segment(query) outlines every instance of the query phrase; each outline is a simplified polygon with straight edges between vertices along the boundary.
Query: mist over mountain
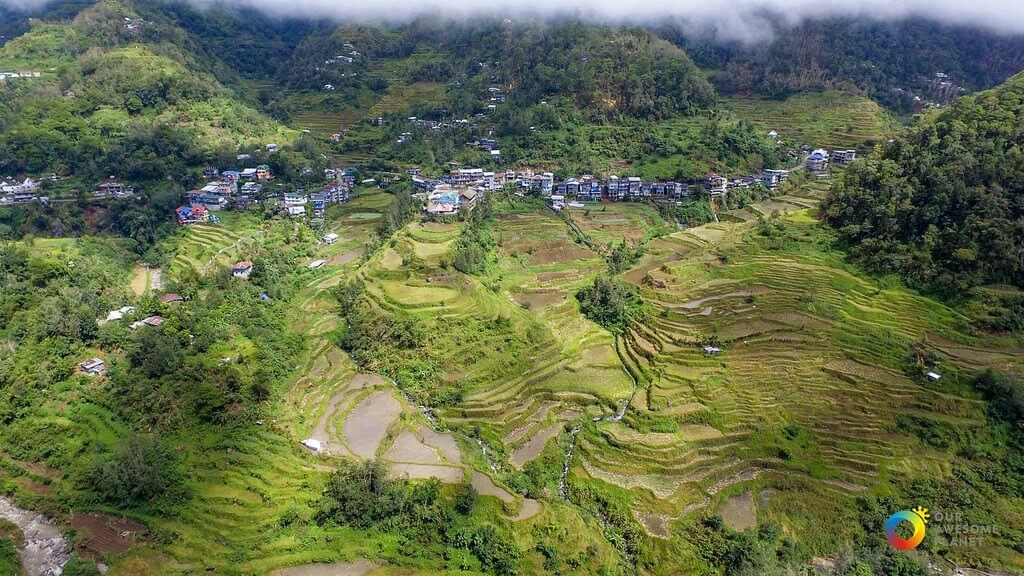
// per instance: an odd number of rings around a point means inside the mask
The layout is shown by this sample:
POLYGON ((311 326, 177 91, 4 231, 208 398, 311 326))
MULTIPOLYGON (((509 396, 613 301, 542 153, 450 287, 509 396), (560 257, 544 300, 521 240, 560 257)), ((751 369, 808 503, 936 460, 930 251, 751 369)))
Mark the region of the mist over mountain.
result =
MULTIPOLYGON (((379 20, 404 22, 425 15, 463 17, 475 15, 505 17, 574 17, 606 23, 628 23, 643 24, 670 21, 681 28, 711 28, 724 38, 757 41, 769 39, 781 28, 788 28, 804 21, 844 17, 881 21, 922 18, 944 23, 980 26, 997 32, 1012 34, 1024 33, 1024 12, 1014 0, 981 0, 977 2, 909 0, 855 0, 838 4, 808 0, 741 0, 729 3, 710 3, 697 0, 656 0, 640 3, 627 3, 602 0, 595 2, 578 0, 473 2, 466 0, 435 0, 428 2, 400 0, 336 2, 332 0, 217 0, 217 3, 253 7, 274 14, 294 17, 298 14, 348 20, 379 20)), ((27 0, 2 0, 7 3, 31 5, 27 0)), ((199 5, 215 3, 210 0, 189 0, 199 5)))
MULTIPOLYGON (((911 18, 922 18, 941 23, 975 26, 1003 34, 1024 34, 1024 12, 1014 0, 980 0, 975 2, 910 0, 856 0, 840 3, 831 3, 808 0, 741 0, 729 3, 709 3, 696 0, 655 0, 637 4, 602 0, 595 2, 581 0, 472 2, 467 0, 434 0, 427 2, 408 0, 357 0, 343 3, 329 0, 183 0, 202 7, 217 5, 254 8, 275 16, 327 18, 340 21, 404 23, 425 16, 460 18, 475 16, 510 18, 575 18, 608 24, 670 24, 686 31, 711 30, 721 38, 754 42, 770 40, 780 31, 810 20, 852 18, 870 21, 895 21, 911 18)), ((38 0, 0 0, 0 9, 34 12, 54 3, 38 0)), ((0 11, 0 18, 9 17, 0 11)))

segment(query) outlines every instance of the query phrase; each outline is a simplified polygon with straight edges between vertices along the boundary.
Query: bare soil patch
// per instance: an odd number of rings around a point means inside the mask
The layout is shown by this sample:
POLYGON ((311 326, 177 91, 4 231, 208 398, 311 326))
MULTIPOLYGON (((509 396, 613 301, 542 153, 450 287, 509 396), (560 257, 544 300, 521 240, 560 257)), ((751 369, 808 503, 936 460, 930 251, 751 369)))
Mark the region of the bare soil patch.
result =
POLYGON ((516 468, 521 469, 528 462, 539 456, 550 439, 556 436, 563 427, 563 423, 556 423, 537 432, 533 437, 520 447, 512 451, 509 458, 510 463, 516 468))
POLYGON ((336 437, 332 424, 343 405, 354 391, 372 385, 385 384, 384 380, 375 374, 361 374, 352 378, 346 387, 331 397, 323 414, 312 432, 311 436, 323 442, 326 452, 333 454, 344 454, 350 452, 336 437))
POLYGON ((566 298, 566 293, 558 291, 539 291, 531 292, 519 293, 515 295, 516 302, 521 305, 527 302, 531 309, 540 309, 558 303, 564 302, 566 298))
POLYGON ((462 463, 461 456, 461 452, 454 438, 451 434, 444 434, 437 432, 425 425, 421 425, 418 432, 426 444, 440 451, 444 458, 453 463, 458 464, 462 463))
POLYGON ((398 436, 391 447, 384 456, 387 460, 394 462, 400 462, 426 464, 433 464, 440 463, 441 459, 437 452, 433 449, 425 444, 411 432, 407 430, 403 430, 398 436))
POLYGON ((97 559, 107 555, 118 555, 126 552, 136 545, 144 541, 148 530, 145 525, 131 519, 113 516, 98 512, 93 512, 86 514, 74 515, 70 522, 80 536, 78 551, 82 555, 97 559))
POLYGON ((739 495, 732 497, 720 506, 719 513, 722 517, 724 522, 729 528, 741 532, 745 530, 756 526, 756 510, 752 492, 746 491, 739 495))
POLYGON ((514 516, 508 518, 510 521, 515 522, 526 520, 535 516, 541 511, 542 507, 539 501, 525 497, 519 512, 514 516))
POLYGON ((536 277, 537 281, 542 282, 550 282, 548 281, 563 279, 575 276, 579 273, 572 271, 567 271, 563 272, 546 272, 537 274, 536 277))
POLYGON ((367 560, 359 560, 355 562, 339 562, 327 564, 310 564, 277 570, 271 573, 271 576, 363 576, 376 567, 374 564, 367 560))
POLYGON ((508 491, 496 485, 492 479, 487 475, 481 472, 474 470, 472 473, 472 485, 477 492, 481 495, 497 497, 504 502, 509 503, 516 499, 508 491))
POLYGON ((452 484, 461 483, 464 479, 464 469, 457 467, 440 465, 400 462, 391 465, 392 473, 399 477, 414 479, 419 479, 436 478, 443 483, 452 484))
POLYGON ((327 261, 327 265, 338 265, 347 264, 361 255, 365 250, 361 248, 358 248, 336 256, 327 261))
POLYGON ((575 244, 567 241, 541 243, 540 248, 529 254, 528 263, 531 265, 543 265, 557 263, 564 263, 582 259, 588 259, 594 257, 594 253, 575 244))
POLYGON ((641 524, 650 536, 663 539, 670 539, 671 535, 668 524, 669 518, 665 516, 641 511, 634 511, 634 516, 641 524))

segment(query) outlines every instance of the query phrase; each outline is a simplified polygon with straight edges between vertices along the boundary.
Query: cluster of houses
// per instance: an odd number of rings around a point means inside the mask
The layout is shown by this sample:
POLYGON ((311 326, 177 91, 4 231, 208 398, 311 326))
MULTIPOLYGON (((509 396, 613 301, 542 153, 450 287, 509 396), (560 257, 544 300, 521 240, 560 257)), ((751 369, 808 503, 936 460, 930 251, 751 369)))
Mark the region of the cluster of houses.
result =
MULTIPOLYGON (((19 181, 15 179, 7 178, 0 180, 0 205, 6 205, 23 204, 36 201, 45 203, 49 201, 48 197, 40 195, 42 181, 56 181, 60 179, 53 173, 40 176, 38 180, 29 178, 19 181)), ((125 199, 135 197, 134 188, 121 183, 112 176, 106 180, 100 183, 91 195, 91 200, 125 199)))
MULTIPOLYGON (((440 178, 427 178, 417 167, 409 170, 413 186, 422 191, 427 201, 426 210, 428 214, 441 215, 457 213, 465 204, 472 208, 478 194, 512 185, 522 192, 534 192, 550 199, 552 206, 560 210, 568 200, 582 201, 648 199, 675 200, 690 196, 699 191, 705 192, 712 198, 724 196, 733 190, 761 187, 770 190, 778 188, 789 178, 791 170, 767 169, 760 173, 728 177, 710 172, 701 181, 690 183, 671 181, 648 181, 636 176, 624 177, 614 175, 603 179, 589 174, 557 181, 552 172, 535 172, 529 169, 523 170, 489 171, 482 168, 464 168, 455 163, 449 163, 449 172, 440 178)), ((851 149, 829 151, 822 149, 810 151, 803 165, 810 171, 820 173, 826 170, 831 162, 838 165, 848 164, 856 159, 856 151, 851 149)))
POLYGON ((676 199, 690 196, 697 186, 706 188, 713 196, 723 194, 734 188, 746 188, 760 183, 771 189, 776 188, 788 178, 789 170, 766 170, 763 174, 742 176, 732 179, 709 173, 701 184, 692 184, 673 181, 646 181, 638 177, 620 177, 614 175, 602 180, 589 174, 558 181, 552 172, 535 173, 531 170, 486 171, 480 168, 462 168, 452 166, 448 174, 439 179, 426 178, 415 168, 410 170, 413 186, 443 200, 452 189, 471 189, 479 191, 492 191, 511 185, 524 192, 535 192, 545 197, 573 198, 583 200, 599 200, 603 199, 620 201, 635 198, 653 198, 676 199))
POLYGON ((112 176, 100 184, 92 194, 93 199, 99 200, 110 199, 126 199, 135 197, 135 192, 133 186, 128 186, 117 180, 112 176))
POLYGON ((326 169, 324 176, 328 183, 317 192, 300 191, 277 194, 266 194, 266 184, 274 178, 268 166, 263 165, 238 171, 234 170, 219 171, 215 168, 208 168, 203 171, 208 183, 200 189, 190 191, 186 195, 186 203, 176 209, 178 224, 186 225, 218 221, 213 212, 230 208, 244 209, 251 204, 267 199, 278 201, 283 210, 291 217, 309 217, 322 219, 328 205, 350 200, 350 192, 355 183, 355 169, 326 169))
POLYGON ((230 207, 244 208, 254 201, 263 191, 264 183, 274 179, 268 166, 261 165, 254 168, 247 168, 241 171, 233 170, 226 170, 222 172, 212 167, 205 168, 203 174, 207 181, 206 185, 199 189, 189 191, 186 195, 187 202, 193 206, 203 206, 208 211, 215 211, 230 207))
POLYGON ((4 71, 0 71, 0 81, 4 81, 8 79, 33 78, 41 78, 41 72, 31 71, 14 71, 8 72, 4 71))
POLYGON ((454 186, 447 184, 441 184, 427 195, 427 202, 424 209, 429 215, 440 216, 453 215, 459 213, 461 209, 472 210, 481 191, 476 188, 464 186, 454 186))
POLYGON ((4 205, 21 204, 40 199, 39 192, 40 187, 39 182, 27 177, 24 181, 19 181, 12 179, 5 179, 0 182, 0 205, 4 205))

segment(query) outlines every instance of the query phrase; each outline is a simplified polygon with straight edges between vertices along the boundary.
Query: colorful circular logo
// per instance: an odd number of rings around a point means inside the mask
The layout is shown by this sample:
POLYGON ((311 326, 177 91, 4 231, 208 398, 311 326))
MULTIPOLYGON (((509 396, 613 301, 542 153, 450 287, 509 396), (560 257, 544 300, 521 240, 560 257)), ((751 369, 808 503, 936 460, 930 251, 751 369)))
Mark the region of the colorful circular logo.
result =
POLYGON ((903 510, 891 515, 885 523, 884 527, 887 539, 892 546, 901 551, 907 551, 915 548, 921 543, 925 535, 926 530, 925 525, 926 519, 915 511, 903 510), (896 531, 898 525, 903 522, 909 522, 913 527, 913 534, 908 538, 903 538, 898 535, 896 531))

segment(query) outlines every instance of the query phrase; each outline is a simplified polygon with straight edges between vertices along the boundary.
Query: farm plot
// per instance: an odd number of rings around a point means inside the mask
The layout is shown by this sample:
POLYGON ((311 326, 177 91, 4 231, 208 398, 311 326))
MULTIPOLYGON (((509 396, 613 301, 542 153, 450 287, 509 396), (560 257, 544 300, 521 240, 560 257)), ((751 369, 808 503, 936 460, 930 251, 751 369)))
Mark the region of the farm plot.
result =
MULTIPOLYGON (((875 281, 837 266, 835 255, 819 250, 817 225, 799 211, 782 219, 794 241, 781 248, 766 248, 753 224, 714 224, 672 235, 696 247, 687 253, 669 253, 666 246, 655 246, 638 268, 645 274, 626 273, 653 311, 620 342, 623 362, 645 387, 622 422, 586 427, 580 435, 570 481, 611 484, 634 493, 647 532, 659 533, 650 514, 678 517, 718 506, 737 530, 754 523, 750 490, 763 487, 784 491, 798 485, 813 499, 849 498, 892 471, 904 469, 923 456, 915 450, 916 436, 894 433, 897 417, 909 414, 976 428, 985 421, 974 400, 938 392, 903 373, 903 355, 912 341, 932 340, 940 333, 956 345, 935 345, 935 350, 975 350, 972 362, 1003 367, 1009 350, 978 350, 979 342, 964 330, 959 315, 943 305, 900 288, 881 289, 875 281), (712 341, 720 351, 706 352, 702 346, 712 341), (657 289, 640 279, 653 275, 657 289)), ((963 352, 943 354, 950 367, 980 367, 966 363, 963 352)), ((787 511, 772 506, 772 515, 785 516, 787 511)))
POLYGON ((750 98, 726 98, 727 106, 740 117, 750 122, 765 133, 773 130, 779 133, 779 137, 791 144, 800 145, 806 144, 817 147, 863 146, 867 142, 880 142, 894 134, 899 128, 898 122, 884 109, 869 99, 836 91, 800 93, 783 101, 778 101, 750 98))
POLYGON ((630 202, 604 202, 582 208, 570 208, 569 212, 580 229, 588 238, 600 245, 614 244, 624 240, 635 242, 645 237, 660 233, 666 233, 674 230, 674 226, 663 219, 655 208, 642 203, 630 202))

